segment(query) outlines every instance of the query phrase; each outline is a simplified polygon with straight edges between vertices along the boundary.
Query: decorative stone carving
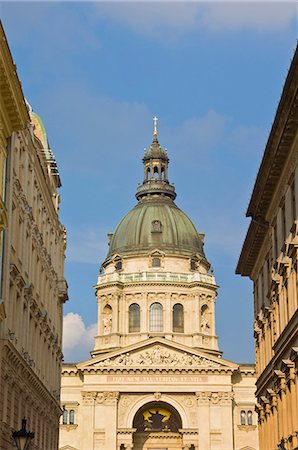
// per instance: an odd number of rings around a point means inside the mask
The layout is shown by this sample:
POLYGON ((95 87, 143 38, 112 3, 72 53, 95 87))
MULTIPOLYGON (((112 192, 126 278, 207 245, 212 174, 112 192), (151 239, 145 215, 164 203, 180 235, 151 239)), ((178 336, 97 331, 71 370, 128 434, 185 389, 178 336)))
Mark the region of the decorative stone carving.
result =
POLYGON ((82 392, 82 401, 83 405, 93 405, 96 397, 97 396, 97 392, 82 392))
POLYGON ((98 392, 95 399, 95 403, 98 404, 102 404, 109 405, 117 403, 119 396, 119 392, 98 392))
POLYGON ((133 396, 123 395, 120 400, 121 400, 121 407, 127 408, 133 401, 133 396))
POLYGON ((109 334, 111 332, 112 324, 112 315, 110 314, 108 314, 104 316, 103 319, 104 334, 109 334))
POLYGON ((128 353, 120 355, 114 358, 108 358, 95 364, 96 367, 107 366, 158 366, 162 365, 172 366, 195 367, 199 366, 220 367, 220 364, 203 357, 192 354, 175 352, 164 348, 160 346, 157 346, 148 350, 132 355, 128 353))
POLYGON ((208 403, 215 405, 221 404, 222 405, 228 405, 232 401, 234 397, 234 393, 232 392, 197 392, 196 395, 199 404, 210 404, 208 403))
POLYGON ((195 402, 194 400, 194 396, 185 396, 183 399, 183 403, 186 407, 190 408, 194 406, 195 402))
POLYGON ((209 403, 210 398, 211 394, 210 392, 196 392, 196 395, 198 402, 199 405, 208 405, 209 403))

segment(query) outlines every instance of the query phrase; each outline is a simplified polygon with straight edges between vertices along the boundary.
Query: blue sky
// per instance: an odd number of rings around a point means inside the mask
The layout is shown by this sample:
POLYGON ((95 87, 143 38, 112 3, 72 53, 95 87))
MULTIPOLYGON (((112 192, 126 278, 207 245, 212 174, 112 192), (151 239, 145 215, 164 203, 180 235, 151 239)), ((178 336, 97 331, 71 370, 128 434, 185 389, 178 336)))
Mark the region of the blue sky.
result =
POLYGON ((252 289, 250 281, 234 274, 237 261, 249 221, 245 216, 246 209, 297 39, 297 11, 295 2, 254 3, 236 2, 163 2, 74 2, 2 2, 1 17, 26 98, 45 123, 49 140, 57 160, 62 180, 61 219, 68 231, 66 274, 69 286, 70 301, 65 305, 65 359, 74 361, 87 358, 92 345, 97 309, 93 288, 100 265, 107 251, 107 232, 113 231, 124 214, 134 206, 137 183, 142 181, 142 152, 152 141, 152 116, 159 116, 159 142, 167 148, 170 158, 169 178, 176 186, 178 206, 188 214, 200 232, 206 232, 205 249, 220 286, 217 303, 217 331, 220 346, 225 358, 241 362, 254 361, 252 329, 253 314, 252 289))

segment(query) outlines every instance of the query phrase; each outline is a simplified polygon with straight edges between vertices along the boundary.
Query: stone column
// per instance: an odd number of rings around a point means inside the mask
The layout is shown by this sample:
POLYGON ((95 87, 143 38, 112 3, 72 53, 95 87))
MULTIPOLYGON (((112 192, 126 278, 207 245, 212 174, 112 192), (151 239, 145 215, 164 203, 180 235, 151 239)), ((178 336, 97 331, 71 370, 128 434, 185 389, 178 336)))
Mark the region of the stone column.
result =
POLYGON ((97 392, 95 403, 95 413, 93 429, 98 429, 103 428, 105 431, 105 450, 115 450, 117 447, 117 407, 119 395, 119 392, 115 392, 97 392))
POLYGON ((148 332, 147 321, 147 294, 145 291, 142 295, 142 299, 140 303, 140 333, 143 333, 148 332))
POLYGON ((233 411, 232 406, 233 396, 234 396, 232 392, 222 392, 218 394, 220 398, 219 405, 220 403, 222 422, 223 426, 222 427, 222 444, 223 448, 227 449, 229 448, 233 449, 233 411))
POLYGON ((198 416, 199 430, 200 448, 205 449, 209 449, 210 447, 210 392, 197 392, 196 394, 198 406, 198 416))
POLYGON ((86 392, 82 392, 82 408, 81 412, 82 416, 82 422, 90 425, 84 429, 84 433, 83 440, 78 443, 78 447, 84 450, 89 450, 93 448, 93 439, 94 441, 93 433, 94 417, 95 401, 97 393, 88 391, 90 392, 84 391, 86 392))

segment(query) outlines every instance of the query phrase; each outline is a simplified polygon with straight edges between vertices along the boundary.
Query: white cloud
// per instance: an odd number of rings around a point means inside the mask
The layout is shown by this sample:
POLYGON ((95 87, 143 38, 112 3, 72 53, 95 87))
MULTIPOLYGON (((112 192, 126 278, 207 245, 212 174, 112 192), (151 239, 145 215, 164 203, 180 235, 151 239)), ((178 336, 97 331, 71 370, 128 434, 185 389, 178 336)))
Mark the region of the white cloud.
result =
POLYGON ((63 319, 63 346, 64 360, 67 362, 78 362, 85 359, 88 359, 90 351, 92 351, 94 347, 94 338, 97 334, 97 324, 93 324, 87 327, 85 325, 81 316, 76 313, 70 312, 63 319))
POLYGON ((201 19, 201 25, 212 31, 239 30, 246 28, 250 28, 263 32, 265 31, 280 30, 287 28, 293 19, 297 18, 297 8, 296 3, 287 1, 283 2, 275 2, 265 1, 259 2, 245 1, 237 2, 213 2, 206 7, 201 19))
POLYGON ((261 158, 261 156, 265 145, 266 134, 263 128, 252 126, 245 126, 241 125, 234 128, 231 132, 229 136, 227 141, 231 143, 236 152, 249 153, 259 154, 261 158))
POLYGON ((286 29, 297 16, 296 2, 290 1, 264 1, 260 2, 252 1, 211 1, 207 2, 199 1, 163 1, 148 1, 144 2, 136 1, 105 1, 94 4, 97 18, 112 21, 129 28, 137 33, 151 38, 160 40, 164 43, 177 41, 182 33, 192 31, 209 31, 213 32, 232 31, 237 31, 247 28, 263 32, 286 29))
POLYGON ((213 110, 209 110, 204 115, 190 118, 183 122, 179 127, 169 130, 169 136, 165 136, 165 142, 171 142, 175 149, 177 155, 179 158, 179 155, 185 159, 185 154, 196 157, 194 161, 202 163, 202 158, 209 158, 210 154, 216 147, 220 141, 225 131, 228 122, 228 118, 221 114, 213 110))
POLYGON ((174 33, 178 33, 195 28, 197 24, 197 16, 199 12, 199 5, 193 2, 177 2, 171 3, 163 1, 157 2, 148 1, 144 2, 105 2, 95 4, 96 11, 99 19, 107 19, 128 27, 137 33, 146 35, 154 39, 172 40, 176 38, 174 33))
POLYGON ((99 229, 92 229, 87 226, 78 228, 68 227, 67 260, 73 262, 100 264, 106 256, 108 249, 108 242, 107 233, 99 229))

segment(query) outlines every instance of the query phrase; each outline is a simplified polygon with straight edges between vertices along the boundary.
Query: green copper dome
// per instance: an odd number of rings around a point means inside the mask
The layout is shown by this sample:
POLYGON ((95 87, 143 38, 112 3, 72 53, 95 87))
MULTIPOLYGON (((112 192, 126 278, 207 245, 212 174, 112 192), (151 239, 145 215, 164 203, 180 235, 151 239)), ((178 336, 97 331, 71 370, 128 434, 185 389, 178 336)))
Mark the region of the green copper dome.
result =
POLYGON ((167 154, 158 143, 157 134, 156 117, 154 123, 154 138, 149 150, 145 150, 143 161, 144 167, 144 182, 138 186, 136 196, 138 203, 121 221, 111 239, 107 258, 104 265, 111 261, 115 255, 130 256, 148 255, 151 251, 157 249, 167 254, 191 257, 196 254, 205 259, 202 236, 197 231, 190 219, 175 205, 174 200, 176 196, 174 185, 168 182, 168 166, 169 160, 167 154))
POLYGON ((110 243, 109 253, 106 262, 107 262, 116 254, 131 256, 136 255, 148 254, 151 250, 158 249, 167 254, 181 255, 190 257, 194 254, 199 254, 204 258, 203 244, 201 238, 192 222, 174 203, 170 198, 156 196, 157 198, 148 198, 141 201, 129 212, 125 216, 118 225, 110 243))

